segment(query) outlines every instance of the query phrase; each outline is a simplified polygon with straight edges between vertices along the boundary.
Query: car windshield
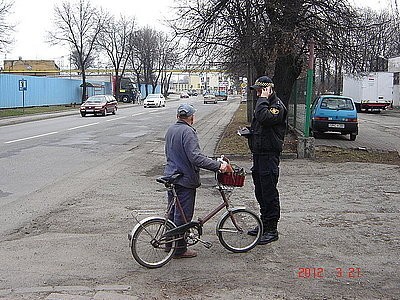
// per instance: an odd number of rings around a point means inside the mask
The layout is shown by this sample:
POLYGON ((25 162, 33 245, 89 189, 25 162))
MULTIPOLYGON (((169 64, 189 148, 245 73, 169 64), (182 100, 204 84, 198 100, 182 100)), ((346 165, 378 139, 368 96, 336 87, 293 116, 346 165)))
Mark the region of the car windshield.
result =
POLYGON ((345 98, 324 98, 321 103, 320 107, 324 109, 339 110, 353 110, 354 108, 351 99, 345 98))
POLYGON ((91 100, 87 100, 86 103, 89 104, 95 104, 104 102, 104 99, 89 99, 91 100))

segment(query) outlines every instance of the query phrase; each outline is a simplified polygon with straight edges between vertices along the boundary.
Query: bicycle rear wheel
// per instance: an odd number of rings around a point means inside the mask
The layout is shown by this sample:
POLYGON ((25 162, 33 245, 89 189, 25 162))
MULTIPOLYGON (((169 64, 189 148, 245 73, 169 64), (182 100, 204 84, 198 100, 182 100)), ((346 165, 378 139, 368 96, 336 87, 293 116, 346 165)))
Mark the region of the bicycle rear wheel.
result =
POLYGON ((258 228, 262 228, 262 223, 258 216, 254 213, 243 208, 241 209, 235 209, 230 212, 225 214, 221 219, 217 225, 217 235, 219 239, 221 244, 227 249, 233 252, 238 253, 246 252, 250 250, 256 246, 261 235, 261 229, 256 236, 252 236, 247 234, 248 231, 258 226, 258 228))
POLYGON ((176 240, 169 240, 162 235, 166 232, 176 227, 172 221, 157 217, 151 217, 142 221, 136 225, 132 233, 131 250, 134 259, 141 265, 148 268, 157 268, 163 266, 171 260, 176 250, 176 240))

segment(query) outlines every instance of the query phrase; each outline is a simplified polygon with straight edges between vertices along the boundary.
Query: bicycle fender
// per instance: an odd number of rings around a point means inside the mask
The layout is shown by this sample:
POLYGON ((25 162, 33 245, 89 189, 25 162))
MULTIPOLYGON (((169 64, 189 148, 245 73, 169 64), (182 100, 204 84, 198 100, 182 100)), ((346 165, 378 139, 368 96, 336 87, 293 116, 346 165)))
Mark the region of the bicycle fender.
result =
MULTIPOLYGON (((133 239, 133 238, 135 231, 139 229, 144 223, 149 221, 152 220, 156 220, 165 221, 165 218, 161 217, 151 217, 151 216, 142 220, 136 224, 129 235, 129 236, 133 237, 129 240, 129 246, 132 247, 133 239)), ((176 227, 176 225, 170 220, 168 220, 168 224, 169 223, 174 227, 176 227)))

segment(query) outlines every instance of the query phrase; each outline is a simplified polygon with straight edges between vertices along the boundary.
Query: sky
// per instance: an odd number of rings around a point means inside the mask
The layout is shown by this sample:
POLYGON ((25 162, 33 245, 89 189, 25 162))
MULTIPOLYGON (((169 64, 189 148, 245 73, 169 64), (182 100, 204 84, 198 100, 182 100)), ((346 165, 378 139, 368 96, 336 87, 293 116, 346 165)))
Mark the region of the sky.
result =
MULTIPOLYGON (((54 14, 54 5, 61 3, 66 0, 14 0, 13 17, 9 20, 15 24, 14 43, 9 53, 0 53, 0 62, 4 59, 17 59, 21 57, 26 60, 31 59, 50 59, 62 64, 67 58, 69 54, 68 47, 53 46, 46 42, 46 33, 53 28, 52 21, 54 14)), ((165 30, 162 20, 167 16, 174 1, 172 0, 90 0, 93 6, 100 6, 116 17, 122 15, 129 17, 134 16, 136 21, 139 26, 149 26, 159 30, 165 30)))
MULTIPOLYGON (((14 36, 15 42, 8 53, 0 53, 0 62, 4 59, 17 59, 21 57, 26 60, 33 59, 47 59, 54 60, 62 67, 68 65, 68 47, 52 46, 46 42, 46 32, 52 28, 52 19, 54 15, 54 5, 62 2, 66 0, 14 0, 14 7, 11 22, 16 24, 14 36)), ((122 14, 126 16, 134 16, 139 26, 149 26, 159 30, 166 30, 161 21, 171 14, 170 7, 174 5, 174 0, 91 0, 91 3, 96 6, 101 6, 115 16, 122 14)), ((349 0, 360 6, 368 6, 374 9, 378 9, 387 7, 391 0, 349 0)))

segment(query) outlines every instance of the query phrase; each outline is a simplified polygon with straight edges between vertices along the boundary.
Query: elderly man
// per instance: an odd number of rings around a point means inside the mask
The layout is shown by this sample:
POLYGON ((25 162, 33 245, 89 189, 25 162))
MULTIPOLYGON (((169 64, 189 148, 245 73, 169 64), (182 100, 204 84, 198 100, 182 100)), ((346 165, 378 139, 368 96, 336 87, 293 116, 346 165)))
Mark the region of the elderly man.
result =
MULTIPOLYGON (((196 131, 192 126, 194 123, 196 109, 190 104, 184 103, 179 105, 177 112, 177 122, 168 128, 165 137, 165 153, 167 161, 165 168, 164 175, 169 176, 180 172, 184 175, 178 179, 175 185, 178 198, 183 209, 185 216, 182 216, 179 209, 173 209, 169 218, 178 226, 190 221, 193 217, 196 192, 196 188, 200 186, 200 178, 199 174, 200 168, 207 169, 215 172, 219 170, 224 173, 228 167, 227 163, 214 160, 209 158, 203 154, 201 152, 196 131)), ((174 258, 189 258, 197 256, 197 253, 193 250, 188 249, 184 240, 179 240, 178 247, 174 258)), ((169 204, 173 199, 172 192, 168 192, 168 198, 169 204)))

